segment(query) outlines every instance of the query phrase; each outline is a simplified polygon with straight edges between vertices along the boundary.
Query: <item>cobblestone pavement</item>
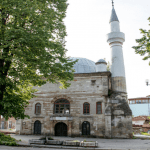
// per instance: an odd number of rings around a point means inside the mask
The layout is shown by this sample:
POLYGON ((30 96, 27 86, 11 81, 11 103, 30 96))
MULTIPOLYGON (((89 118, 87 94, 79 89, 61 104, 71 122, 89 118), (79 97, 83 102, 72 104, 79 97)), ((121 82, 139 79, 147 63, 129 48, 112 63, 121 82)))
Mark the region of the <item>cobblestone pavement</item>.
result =
MULTIPOLYGON (((59 137, 51 136, 55 139, 66 140, 79 140, 81 141, 85 139, 88 141, 97 141, 98 143, 99 148, 104 149, 133 149, 140 150, 138 149, 145 150, 149 149, 150 150, 150 140, 146 139, 107 139, 93 138, 77 137, 73 138, 69 137, 59 137)), ((10 135, 13 137, 17 139, 17 140, 21 139, 21 141, 27 144, 29 139, 38 139, 43 136, 27 135, 10 135)), ((31 148, 27 148, 26 150, 30 149, 31 148)))

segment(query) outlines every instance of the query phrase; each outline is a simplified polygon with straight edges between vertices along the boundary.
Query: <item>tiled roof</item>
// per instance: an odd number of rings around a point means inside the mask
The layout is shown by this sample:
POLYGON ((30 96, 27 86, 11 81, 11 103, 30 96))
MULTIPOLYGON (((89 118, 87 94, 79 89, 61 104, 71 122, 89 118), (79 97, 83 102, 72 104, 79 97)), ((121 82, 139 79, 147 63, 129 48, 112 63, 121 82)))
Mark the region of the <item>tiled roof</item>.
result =
POLYGON ((136 121, 147 120, 147 117, 149 116, 138 116, 133 118, 132 117, 132 121, 136 121))
POLYGON ((143 124, 143 126, 141 127, 145 127, 148 128, 146 127, 150 128, 150 124, 143 124))

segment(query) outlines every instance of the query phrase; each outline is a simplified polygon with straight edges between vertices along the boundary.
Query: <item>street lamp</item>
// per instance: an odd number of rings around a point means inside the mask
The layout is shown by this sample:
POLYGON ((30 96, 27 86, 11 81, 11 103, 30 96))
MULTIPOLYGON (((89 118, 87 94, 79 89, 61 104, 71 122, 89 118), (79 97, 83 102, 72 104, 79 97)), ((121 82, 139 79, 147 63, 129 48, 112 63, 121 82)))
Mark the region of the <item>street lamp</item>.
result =
MULTIPOLYGON (((149 80, 147 78, 146 81, 145 81, 147 86, 149 86, 150 84, 149 85, 149 80)), ((148 110, 150 116, 149 104, 149 94, 148 96, 148 110)))
POLYGON ((145 80, 147 87, 149 84, 150 86, 149 81, 147 78, 146 81, 145 80))

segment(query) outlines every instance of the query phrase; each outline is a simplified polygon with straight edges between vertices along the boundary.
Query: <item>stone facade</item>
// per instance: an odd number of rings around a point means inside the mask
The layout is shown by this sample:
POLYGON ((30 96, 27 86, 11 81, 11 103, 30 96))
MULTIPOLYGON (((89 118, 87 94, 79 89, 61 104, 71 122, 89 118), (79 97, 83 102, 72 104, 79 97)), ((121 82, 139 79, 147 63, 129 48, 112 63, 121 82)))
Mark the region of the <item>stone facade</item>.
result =
POLYGON ((38 96, 30 100, 30 104, 26 109, 25 113, 30 116, 30 119, 25 119, 21 121, 20 126, 20 134, 34 134, 34 122, 38 119, 41 123, 41 134, 51 135, 55 135, 55 125, 60 122, 66 123, 67 127, 67 136, 82 136, 82 124, 85 120, 90 123, 90 136, 99 137, 103 137, 105 133, 105 107, 106 107, 109 84, 110 72, 104 72, 106 73, 80 74, 75 74, 74 81, 71 82, 71 86, 67 89, 60 89, 58 84, 54 84, 48 83, 39 88, 35 86, 39 91, 34 95, 38 96), (70 103, 70 114, 56 114, 54 108, 54 103, 59 99, 67 99, 70 103), (90 114, 83 114, 83 104, 86 102, 90 104, 90 114), (102 114, 96 114, 96 103, 101 101, 102 107, 102 114), (35 115, 35 104, 40 102, 41 106, 41 114, 35 115), (94 79, 95 83, 91 83, 94 79))
POLYGON ((130 138, 132 130, 131 130, 130 126, 132 126, 132 122, 131 111, 126 100, 126 95, 117 96, 112 98, 112 93, 110 97, 107 92, 111 90, 110 80, 111 74, 110 72, 105 72, 101 73, 76 74, 75 73, 74 80, 75 81, 71 81, 71 86, 67 89, 60 89, 58 84, 47 83, 41 87, 33 87, 38 89, 38 92, 35 94, 37 97, 31 99, 28 107, 26 108, 25 113, 30 116, 30 119, 17 120, 17 134, 35 134, 35 121, 40 121, 41 125, 41 134, 48 135, 56 135, 56 131, 55 128, 58 123, 63 123, 67 125, 67 136, 83 136, 83 122, 89 122, 90 126, 90 134, 85 136, 95 137, 118 138, 130 138), (70 110, 69 114, 63 114, 65 113, 59 114, 55 113, 55 102, 60 99, 65 99, 69 101, 70 105, 70 110), (90 114, 83 114, 83 104, 86 102, 90 104, 90 114), (96 110, 96 106, 97 102, 101 102, 102 106, 102 110, 101 114, 97 114, 96 110), (35 114, 35 106, 37 103, 41 103, 41 114, 35 114), (121 98, 124 97, 124 99, 121 98))

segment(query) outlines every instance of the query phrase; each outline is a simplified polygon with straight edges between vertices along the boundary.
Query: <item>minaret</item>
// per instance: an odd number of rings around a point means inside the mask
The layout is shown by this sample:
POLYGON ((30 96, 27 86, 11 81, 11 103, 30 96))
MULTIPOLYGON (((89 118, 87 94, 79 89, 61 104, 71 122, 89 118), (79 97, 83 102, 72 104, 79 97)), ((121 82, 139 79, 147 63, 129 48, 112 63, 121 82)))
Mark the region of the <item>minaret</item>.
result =
POLYGON ((108 34, 107 35, 107 42, 109 43, 111 50, 111 63, 112 83, 112 91, 117 92, 122 92, 126 93, 126 83, 125 72, 124 63, 122 47, 124 40, 125 42, 125 37, 124 33, 120 32, 120 26, 119 21, 114 8, 114 4, 112 7, 112 11, 110 21, 110 31, 112 31, 108 34))
POLYGON ((112 11, 110 21, 110 28, 111 32, 107 35, 107 42, 109 43, 111 50, 111 85, 112 91, 110 95, 107 100, 107 105, 105 109, 105 137, 108 138, 131 138, 132 136, 132 112, 127 102, 126 83, 125 72, 123 54, 122 47, 124 40, 125 42, 125 37, 124 33, 120 32, 120 28, 119 21, 117 16, 113 4, 112 11))

